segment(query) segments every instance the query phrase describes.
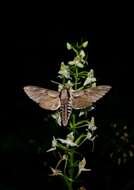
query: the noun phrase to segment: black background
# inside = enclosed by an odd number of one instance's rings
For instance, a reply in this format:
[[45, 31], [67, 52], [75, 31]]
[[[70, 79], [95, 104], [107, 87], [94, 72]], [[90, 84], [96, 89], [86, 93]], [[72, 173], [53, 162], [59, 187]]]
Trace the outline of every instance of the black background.
[[[65, 46], [67, 42], [75, 42], [79, 41], [83, 38], [89, 41], [88, 50], [88, 56], [89, 68], [93, 68], [99, 84], [108, 84], [112, 86], [111, 92], [101, 102], [97, 104], [97, 108], [95, 112], [99, 126], [99, 134], [103, 133], [103, 136], [108, 135], [108, 128], [111, 122], [116, 122], [122, 125], [127, 124], [129, 129], [132, 130], [132, 123], [133, 81], [132, 57], [133, 53], [131, 48], [132, 42], [132, 38], [131, 21], [127, 18], [126, 22], [123, 17], [115, 15], [100, 17], [98, 16], [96, 20], [94, 15], [88, 19], [85, 14], [85, 21], [77, 19], [77, 24], [75, 19], [68, 18], [60, 22], [53, 16], [50, 21], [42, 20], [40, 23], [35, 14], [31, 19], [30, 15], [24, 22], [23, 19], [17, 20], [15, 31], [16, 39], [13, 41], [16, 47], [15, 52], [15, 59], [16, 63], [13, 68], [14, 72], [13, 77], [15, 77], [15, 125], [11, 126], [3, 126], [1, 136], [1, 144], [0, 173], [2, 177], [0, 179], [0, 189], [25, 189], [47, 189], [47, 185], [53, 189], [52, 184], [57, 184], [55, 178], [51, 179], [47, 176], [49, 169], [49, 165], [53, 162], [53, 158], [48, 158], [46, 154], [41, 151], [40, 146], [43, 144], [45, 149], [51, 144], [50, 138], [55, 134], [59, 134], [61, 129], [51, 129], [47, 126], [48, 112], [41, 109], [26, 97], [23, 91], [23, 86], [31, 84], [42, 86], [48, 88], [57, 88], [49, 80], [56, 80], [57, 73], [59, 69], [61, 61], [65, 61], [69, 60], [69, 53]], [[127, 184], [133, 180], [133, 174], [132, 161], [119, 168], [115, 166], [107, 159], [107, 155], [103, 154], [103, 145], [107, 142], [100, 140], [102, 144], [97, 146], [95, 154], [91, 155], [89, 159], [93, 165], [94, 173], [85, 178], [88, 184], [88, 188], [95, 189], [101, 188], [106, 189], [122, 189]], [[9, 110], [4, 109], [4, 123], [8, 118]]]

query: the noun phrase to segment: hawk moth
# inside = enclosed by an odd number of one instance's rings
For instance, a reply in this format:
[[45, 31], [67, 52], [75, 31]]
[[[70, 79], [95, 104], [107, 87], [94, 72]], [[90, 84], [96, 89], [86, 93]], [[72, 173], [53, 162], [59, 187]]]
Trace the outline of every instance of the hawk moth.
[[24, 89], [25, 92], [28, 96], [30, 98], [37, 103], [38, 103], [41, 108], [54, 111], [60, 109], [60, 111], [61, 121], [63, 126], [67, 126], [72, 110], [73, 109], [84, 109], [90, 106], [94, 103], [101, 98], [110, 90], [111, 86], [105, 85], [100, 85], [98, 86], [89, 88], [81, 90], [72, 90], [71, 88], [65, 87], [60, 91], [61, 92], [34, 86], [25, 86]]

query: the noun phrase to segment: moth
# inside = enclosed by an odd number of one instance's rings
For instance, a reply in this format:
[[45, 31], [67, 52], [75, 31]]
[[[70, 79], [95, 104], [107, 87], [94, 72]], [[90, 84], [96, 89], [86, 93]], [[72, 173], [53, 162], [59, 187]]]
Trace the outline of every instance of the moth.
[[65, 86], [60, 92], [58, 91], [47, 89], [41, 87], [33, 86], [25, 86], [24, 89], [25, 92], [28, 96], [30, 98], [35, 102], [38, 103], [41, 108], [54, 111], [59, 109], [60, 111], [61, 122], [63, 126], [67, 126], [72, 110], [73, 109], [84, 109], [91, 106], [94, 103], [104, 96], [111, 88], [111, 86], [105, 85], [100, 85], [98, 86], [89, 88], [82, 90], [74, 90], [70, 88]]

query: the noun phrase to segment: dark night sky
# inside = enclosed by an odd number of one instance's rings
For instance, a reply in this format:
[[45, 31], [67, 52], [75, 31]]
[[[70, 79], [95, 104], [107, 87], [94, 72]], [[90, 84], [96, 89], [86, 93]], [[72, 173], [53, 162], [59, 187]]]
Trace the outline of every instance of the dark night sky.
[[[89, 41], [88, 53], [89, 55], [88, 61], [90, 66], [94, 68], [96, 76], [98, 80], [98, 84], [109, 84], [113, 86], [112, 90], [109, 94], [103, 102], [102, 100], [103, 106], [98, 106], [97, 116], [98, 114], [98, 120], [103, 121], [107, 120], [107, 122], [118, 122], [122, 124], [126, 124], [132, 127], [131, 118], [132, 113], [130, 110], [131, 101], [134, 93], [128, 90], [132, 88], [131, 53], [130, 45], [131, 43], [131, 36], [129, 31], [125, 32], [123, 30], [119, 30], [115, 28], [109, 28], [101, 29], [98, 31], [93, 31], [87, 28], [84, 32], [76, 31], [66, 31], [62, 26], [58, 26], [54, 30], [46, 31], [43, 37], [38, 36], [36, 39], [23, 39], [25, 40], [17, 39], [16, 41], [17, 63], [16, 82], [16, 106], [17, 124], [20, 125], [21, 130], [18, 133], [22, 130], [24, 134], [23, 133], [22, 137], [26, 135], [32, 137], [36, 139], [41, 138], [43, 140], [44, 136], [39, 134], [44, 131], [42, 130], [43, 124], [41, 120], [44, 118], [44, 112], [34, 105], [33, 109], [33, 104], [24, 94], [22, 90], [22, 86], [30, 84], [43, 86], [48, 88], [52, 88], [50, 81], [51, 79], [55, 80], [61, 61], [67, 61], [69, 58], [69, 54], [65, 47], [65, 43], [68, 41], [70, 42], [79, 41], [83, 37]], [[39, 128], [39, 133], [35, 135], [37, 128], [36, 128], [38, 124]], [[39, 165], [36, 170], [40, 172]], [[25, 127], [29, 128], [27, 133], [25, 128]], [[46, 130], [45, 129], [45, 133], [51, 133]], [[28, 127], [31, 123], [31, 121], [33, 126]], [[34, 160], [37, 165], [38, 162]]]
[[[31, 20], [31, 16], [27, 17], [26, 22], [22, 18], [16, 22], [16, 27], [15, 32], [16, 40], [14, 42], [16, 46], [15, 55], [16, 64], [14, 66], [14, 70], [15, 86], [15, 126], [7, 126], [2, 130], [1, 137], [1, 143], [0, 174], [3, 178], [0, 178], [0, 189], [5, 186], [10, 187], [18, 186], [18, 189], [24, 189], [27, 183], [27, 189], [31, 189], [31, 187], [35, 187], [38, 189], [45, 187], [44, 183], [52, 183], [47, 181], [47, 172], [42, 167], [42, 160], [45, 158], [36, 153], [36, 148], [39, 144], [47, 142], [49, 137], [51, 134], [50, 129], [44, 127], [44, 118], [47, 114], [25, 96], [22, 87], [29, 84], [42, 86], [48, 88], [55, 88], [54, 85], [51, 86], [50, 80], [56, 80], [57, 72], [59, 68], [61, 61], [69, 61], [69, 53], [65, 46], [66, 42], [76, 42], [83, 38], [89, 41], [88, 52], [89, 57], [88, 60], [90, 68], [93, 68], [99, 84], [107, 84], [112, 85], [113, 89], [101, 104], [98, 104], [97, 114], [98, 120], [104, 121], [106, 119], [108, 123], [113, 121], [116, 122], [127, 123], [131, 129], [132, 127], [132, 113], [131, 108], [133, 96], [134, 95], [132, 89], [133, 86], [132, 81], [133, 72], [132, 65], [132, 51], [131, 47], [132, 43], [132, 33], [130, 21], [124, 22], [124, 18], [121, 18], [121, 16], [112, 18], [112, 15], [106, 20], [107, 15], [94, 19], [94, 14], [92, 19], [87, 17], [84, 22], [71, 20], [71, 25], [69, 19], [60, 22], [53, 16], [48, 25], [46, 21], [40, 21], [40, 18], [36, 19], [36, 14]], [[32, 146], [28, 141], [33, 139], [38, 142], [36, 147]], [[9, 113], [9, 110], [5, 109], [5, 119]], [[100, 181], [103, 177], [100, 180], [98, 175], [98, 184], [105, 185]], [[103, 173], [105, 177], [108, 175]], [[45, 182], [43, 181], [45, 177]]]
[[109, 103], [112, 101], [111, 107], [113, 114], [117, 115], [122, 118], [126, 117], [127, 120], [129, 120], [130, 108], [129, 108], [133, 96], [132, 87], [132, 80], [131, 47], [130, 49], [131, 41], [131, 35], [130, 30], [126, 32], [120, 29], [114, 28], [105, 28], [102, 30], [97, 31], [93, 31], [87, 28], [84, 32], [74, 31], [68, 31], [60, 25], [54, 30], [46, 31], [43, 36], [37, 38], [39, 39], [31, 40], [27, 39], [23, 40], [16, 40], [16, 45], [17, 63], [16, 67], [17, 71], [15, 75], [16, 75], [16, 84], [20, 92], [23, 85], [33, 84], [37, 85], [41, 85], [50, 88], [50, 79], [56, 80], [57, 72], [59, 68], [61, 61], [65, 61], [69, 60], [69, 52], [65, 49], [65, 44], [67, 41], [71, 42], [80, 41], [81, 38], [87, 39], [89, 42], [88, 52], [89, 56], [88, 60], [89, 64], [89, 67], [94, 69], [99, 84], [109, 84], [113, 86], [111, 93], [111, 98]]

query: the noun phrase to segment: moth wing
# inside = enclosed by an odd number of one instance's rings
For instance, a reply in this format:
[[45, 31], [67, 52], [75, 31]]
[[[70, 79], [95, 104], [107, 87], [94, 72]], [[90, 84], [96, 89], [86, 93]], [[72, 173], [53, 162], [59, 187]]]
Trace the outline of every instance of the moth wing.
[[101, 98], [110, 90], [111, 86], [104, 85], [100, 85], [100, 86], [93, 87], [83, 90], [78, 91], [74, 91], [72, 94], [73, 98], [72, 99], [72, 107], [75, 109], [82, 109], [86, 108], [90, 106], [94, 103]]
[[28, 86], [24, 87], [24, 89], [25, 93], [29, 96], [28, 97], [37, 103], [38, 103], [41, 108], [49, 110], [57, 110], [60, 106], [59, 92], [57, 91], [47, 89], [35, 86]]

